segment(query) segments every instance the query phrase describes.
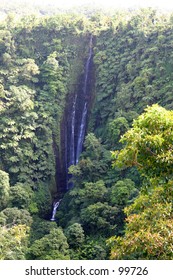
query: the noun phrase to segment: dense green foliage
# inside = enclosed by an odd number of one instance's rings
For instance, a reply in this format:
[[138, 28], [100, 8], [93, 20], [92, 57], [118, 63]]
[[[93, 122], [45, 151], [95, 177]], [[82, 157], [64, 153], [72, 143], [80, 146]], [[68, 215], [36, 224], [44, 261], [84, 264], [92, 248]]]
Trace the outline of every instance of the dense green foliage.
[[[139, 259], [172, 259], [172, 145], [173, 103], [172, 92], [173, 84], [172, 41], [173, 17], [168, 14], [163, 14], [151, 9], [130, 12], [116, 12], [112, 15], [98, 12], [94, 13], [86, 10], [84, 14], [67, 13], [41, 17], [33, 15], [21, 17], [8, 14], [5, 19], [0, 21], [0, 259]], [[90, 91], [87, 129], [83, 150], [78, 164], [70, 166], [69, 171], [72, 188], [64, 194], [63, 189], [64, 179], [58, 178], [63, 165], [65, 122], [68, 108], [73, 106], [69, 103], [82, 86], [91, 33], [93, 37], [93, 64], [90, 83]], [[52, 205], [53, 201], [62, 198], [54, 222], [50, 221]]]
[[120, 141], [127, 143], [126, 147], [121, 151], [113, 152], [113, 157], [116, 158], [116, 164], [120, 167], [137, 166], [139, 170], [141, 170], [143, 175], [147, 177], [160, 178], [167, 180], [172, 174], [172, 170], [173, 166], [172, 157], [173, 144], [172, 142], [173, 138], [173, 134], [172, 130], [173, 126], [173, 112], [165, 109], [157, 105], [152, 106], [147, 108], [145, 113], [141, 115], [138, 119], [133, 122], [133, 128], [123, 135]]
[[127, 216], [126, 222], [125, 237], [112, 237], [109, 241], [111, 245], [111, 257], [117, 259], [172, 259], [173, 255], [173, 240], [172, 227], [173, 215], [172, 204], [173, 200], [172, 161], [172, 154], [171, 156], [173, 138], [172, 129], [173, 111], [169, 111], [157, 105], [153, 105], [152, 107], [148, 107], [142, 115], [138, 119], [133, 122], [133, 128], [124, 134], [121, 141], [126, 143], [125, 147], [119, 152], [113, 152], [113, 156], [115, 160], [114, 164], [123, 167], [137, 165], [139, 169], [147, 179], [147, 187], [143, 188], [140, 194], [133, 204], [125, 208], [125, 212]]

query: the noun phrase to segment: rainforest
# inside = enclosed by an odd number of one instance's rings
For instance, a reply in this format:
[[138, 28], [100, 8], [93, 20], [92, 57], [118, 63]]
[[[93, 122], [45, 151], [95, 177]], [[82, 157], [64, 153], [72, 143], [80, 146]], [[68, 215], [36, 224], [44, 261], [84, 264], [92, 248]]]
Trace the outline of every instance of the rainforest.
[[173, 258], [173, 114], [173, 14], [147, 8], [138, 10], [119, 10], [109, 13], [103, 11], [86, 9], [82, 11], [60, 12], [52, 14], [42, 10], [41, 15], [31, 14], [22, 15], [19, 11], [4, 11], [5, 16], [0, 19], [0, 260], [96, 260], [123, 259], [136, 260], [140, 259], [153, 260]]

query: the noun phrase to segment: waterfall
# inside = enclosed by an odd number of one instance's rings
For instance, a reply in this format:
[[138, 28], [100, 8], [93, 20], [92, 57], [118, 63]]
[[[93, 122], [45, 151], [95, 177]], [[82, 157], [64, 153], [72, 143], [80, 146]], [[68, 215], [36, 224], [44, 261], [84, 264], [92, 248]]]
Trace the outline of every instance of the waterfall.
[[91, 34], [90, 38], [89, 47], [89, 53], [88, 58], [86, 63], [85, 72], [84, 87], [83, 89], [85, 96], [87, 92], [87, 90], [88, 76], [89, 72], [90, 64], [93, 52], [92, 45], [93, 37]]
[[76, 159], [75, 163], [77, 164], [79, 160], [80, 155], [82, 151], [82, 148], [85, 136], [86, 123], [87, 117], [87, 113], [88, 109], [87, 108], [88, 104], [87, 91], [88, 79], [89, 75], [90, 65], [92, 57], [93, 50], [92, 49], [92, 45], [93, 37], [91, 34], [90, 38], [89, 47], [89, 53], [86, 64], [85, 69], [84, 83], [83, 90], [83, 94], [82, 94], [84, 101], [84, 103], [82, 111], [81, 121], [79, 126], [77, 142], [76, 155]]
[[85, 135], [85, 128], [87, 113], [87, 102], [85, 102], [84, 108], [83, 110], [81, 122], [80, 127], [78, 138], [77, 146], [76, 157], [76, 161], [75, 163], [77, 164], [79, 160], [80, 155], [82, 151], [82, 148]]
[[73, 92], [69, 92], [66, 102], [66, 107], [62, 118], [59, 151], [57, 148], [57, 161], [56, 176], [57, 188], [60, 194], [62, 195], [69, 189], [73, 187], [72, 176], [69, 172], [69, 166], [78, 164], [80, 155], [82, 151], [86, 130], [87, 121], [91, 98], [90, 99], [91, 91], [91, 81], [93, 49], [93, 36], [91, 35], [89, 39], [88, 50], [88, 54], [85, 63], [84, 67], [84, 71], [79, 75], [77, 83], [73, 85]]
[[[84, 74], [81, 73], [79, 79], [80, 83], [75, 85], [74, 92], [72, 92], [67, 96], [65, 112], [61, 123], [60, 145], [59, 147], [54, 144], [54, 150], [56, 157], [56, 180], [58, 192], [61, 197], [69, 189], [73, 187], [72, 174], [70, 174], [68, 169], [72, 165], [78, 164], [80, 155], [82, 151], [85, 136], [88, 113], [90, 104], [91, 87], [90, 83], [92, 66], [93, 48], [93, 37], [91, 34], [89, 41], [88, 55], [86, 61], [84, 69]], [[61, 200], [57, 201], [57, 199], [53, 204], [52, 214], [50, 220], [55, 222], [55, 216]]]
[[77, 96], [76, 94], [73, 102], [72, 112], [71, 127], [71, 132], [70, 147], [70, 153], [69, 164], [67, 165], [71, 166], [69, 165], [74, 165], [75, 163], [75, 124], [76, 108], [76, 104]]
[[53, 221], [55, 221], [55, 218], [56, 212], [58, 208], [61, 201], [61, 198], [59, 201], [55, 202], [54, 201], [53, 208], [52, 215], [50, 220]]

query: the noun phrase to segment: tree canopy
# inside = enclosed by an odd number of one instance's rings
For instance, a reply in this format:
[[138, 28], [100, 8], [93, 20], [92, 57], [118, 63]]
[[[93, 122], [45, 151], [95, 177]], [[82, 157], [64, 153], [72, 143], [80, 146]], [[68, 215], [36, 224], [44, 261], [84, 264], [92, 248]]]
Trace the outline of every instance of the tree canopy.
[[[173, 16], [169, 13], [165, 14], [150, 8], [140, 10], [103, 12], [85, 8], [80, 11], [53, 11], [45, 8], [37, 9], [38, 13], [32, 14], [27, 7], [12, 7], [9, 2], [5, 9], [5, 3], [1, 3], [0, 26], [0, 259], [111, 259], [163, 259], [172, 257], [172, 217], [173, 117], [173, 32]], [[78, 164], [70, 165], [68, 160], [71, 156], [72, 147], [77, 150], [78, 141], [80, 137], [79, 129], [83, 113], [85, 111], [86, 123], [84, 131], [85, 137]], [[59, 202], [54, 221], [50, 221], [55, 202]], [[87, 104], [83, 112], [83, 103]]]
[[156, 104], [146, 108], [144, 113], [137, 118], [133, 123], [132, 128], [125, 133], [122, 137], [120, 141], [121, 143], [126, 144], [122, 150], [113, 152], [112, 153], [113, 158], [115, 159], [114, 164], [119, 167], [126, 167], [137, 166], [141, 173], [149, 178], [158, 177], [163, 179], [167, 179], [172, 176], [173, 160], [172, 154], [173, 148], [173, 134], [172, 130], [173, 126], [173, 112], [166, 109]]
[[148, 178], [148, 186], [142, 189], [140, 194], [135, 200], [133, 204], [125, 208], [124, 211], [127, 216], [126, 221], [124, 237], [113, 237], [107, 242], [111, 247], [111, 259], [172, 259], [172, 252], [173, 248], [172, 243], [173, 238], [172, 231], [173, 212], [172, 209], [173, 184], [172, 167], [172, 148], [173, 138], [172, 134], [173, 120], [173, 111], [169, 111], [157, 105], [146, 108], [144, 113], [137, 118], [133, 123], [132, 128], [123, 135], [120, 141], [126, 144], [124, 148], [117, 152], [113, 152], [114, 164], [122, 168], [123, 166], [127, 167], [136, 165], [140, 172]]

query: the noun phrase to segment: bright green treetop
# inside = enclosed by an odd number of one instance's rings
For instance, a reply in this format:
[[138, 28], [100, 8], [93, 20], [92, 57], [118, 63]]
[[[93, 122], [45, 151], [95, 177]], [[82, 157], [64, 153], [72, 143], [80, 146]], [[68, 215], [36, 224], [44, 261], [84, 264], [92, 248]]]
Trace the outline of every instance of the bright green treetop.
[[[173, 255], [173, 238], [172, 229], [173, 213], [172, 208], [173, 186], [173, 182], [171, 177], [172, 173], [173, 159], [172, 153], [173, 145], [173, 111], [169, 111], [157, 105], [154, 105], [147, 108], [143, 114], [138, 119], [134, 121], [132, 129], [125, 133], [120, 142], [126, 142], [125, 147], [121, 151], [112, 152], [115, 159], [114, 165], [130, 167], [136, 165], [142, 173], [150, 179], [150, 188], [143, 191], [141, 193], [131, 206], [126, 207], [124, 211], [127, 216], [126, 221], [124, 237], [112, 237], [108, 242], [111, 247], [111, 259], [172, 259]], [[163, 181], [164, 177], [167, 179], [165, 183]]]
[[137, 118], [133, 123], [133, 127], [124, 134], [120, 141], [126, 144], [122, 150], [113, 152], [112, 153], [114, 160], [113, 165], [121, 168], [126, 167], [137, 166], [139, 170], [146, 176], [150, 178], [153, 177], [158, 177], [163, 178], [168, 177], [172, 174], [173, 164], [173, 111], [167, 110], [156, 104], [146, 108], [144, 113]]

